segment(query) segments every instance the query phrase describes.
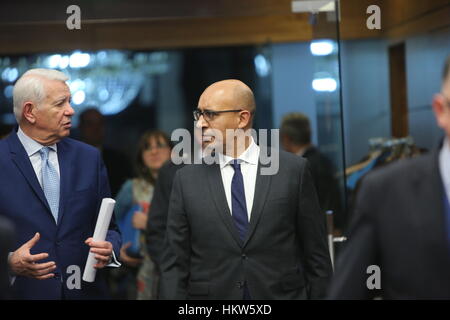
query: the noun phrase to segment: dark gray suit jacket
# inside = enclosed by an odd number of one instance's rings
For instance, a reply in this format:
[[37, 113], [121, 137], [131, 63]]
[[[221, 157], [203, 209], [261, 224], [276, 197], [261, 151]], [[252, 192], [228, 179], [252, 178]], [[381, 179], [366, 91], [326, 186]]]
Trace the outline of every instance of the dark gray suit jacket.
[[[388, 299], [450, 299], [450, 243], [448, 226], [444, 206], [444, 190], [438, 166], [438, 149], [434, 153], [412, 159], [403, 160], [367, 175], [364, 179], [357, 197], [354, 218], [349, 231], [349, 240], [337, 262], [336, 271], [330, 291], [329, 299], [366, 299], [378, 296]], [[378, 265], [381, 271], [381, 290], [368, 290], [367, 279], [375, 272], [367, 269], [370, 265]]]
[[242, 244], [229, 209], [225, 194], [219, 165], [189, 165], [177, 171], [171, 196], [167, 229], [167, 238], [173, 254], [163, 261], [163, 273], [173, 273], [176, 279], [175, 290], [163, 290], [167, 292], [176, 292], [175, 296], [166, 298], [189, 299], [242, 299], [244, 282], [246, 282], [252, 299], [303, 299], [324, 297], [332, 270], [326, 238], [326, 227], [325, 216], [321, 212], [312, 179], [305, 159], [281, 151], [279, 171], [274, 175], [260, 175], [261, 163], [258, 168], [254, 199], [247, 239]]
[[[185, 165], [183, 164], [175, 165], [170, 160], [160, 169], [153, 196], [149, 213], [149, 217], [147, 222], [146, 235], [147, 249], [150, 256], [156, 266], [156, 269], [160, 276], [158, 290], [158, 299], [167, 299], [174, 296], [173, 292], [174, 288], [173, 284], [175, 280], [171, 273], [160, 274], [161, 266], [163, 259], [168, 260], [173, 258], [170, 249], [166, 240], [166, 229], [170, 197], [175, 173]], [[172, 290], [169, 292], [164, 292], [164, 290]]]
[[147, 249], [152, 260], [156, 263], [159, 268], [165, 250], [164, 243], [165, 238], [170, 196], [174, 179], [176, 172], [184, 166], [185, 164], [175, 165], [170, 160], [163, 165], [159, 172], [152, 200], [150, 198], [151, 204], [149, 212], [149, 216], [146, 229], [146, 235]]

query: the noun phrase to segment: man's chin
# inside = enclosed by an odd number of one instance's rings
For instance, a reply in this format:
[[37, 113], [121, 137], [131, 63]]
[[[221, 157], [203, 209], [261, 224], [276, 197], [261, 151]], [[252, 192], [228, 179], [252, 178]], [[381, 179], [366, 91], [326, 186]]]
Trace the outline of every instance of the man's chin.
[[64, 138], [69, 136], [70, 134], [70, 129], [63, 129], [60, 133], [60, 138]]
[[215, 147], [214, 143], [210, 142], [203, 142], [202, 145], [202, 151], [204, 155], [204, 156], [208, 156], [212, 154], [214, 152], [215, 148]]
[[202, 148], [202, 149], [204, 156], [206, 156], [213, 155], [218, 153], [222, 154], [224, 147], [219, 144], [212, 142], [205, 143], [203, 143]]

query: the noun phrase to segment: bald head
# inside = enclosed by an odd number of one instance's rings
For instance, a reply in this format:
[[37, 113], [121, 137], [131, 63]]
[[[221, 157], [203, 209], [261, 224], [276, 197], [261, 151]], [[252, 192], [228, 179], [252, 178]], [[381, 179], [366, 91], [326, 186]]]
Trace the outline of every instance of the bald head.
[[[220, 148], [219, 153], [224, 152], [234, 157], [244, 151], [250, 144], [251, 138], [248, 134], [252, 128], [253, 116], [255, 109], [255, 103], [253, 94], [251, 89], [241, 81], [230, 79], [217, 82], [207, 87], [200, 97], [197, 109], [194, 113], [196, 129], [197, 128], [202, 130], [202, 147], [204, 150], [210, 148]], [[232, 136], [226, 138], [231, 131]]]
[[233, 79], [229, 79], [213, 83], [213, 84], [206, 88], [200, 98], [199, 105], [217, 105], [229, 108], [239, 108], [250, 111], [253, 115], [255, 111], [256, 107], [254, 96], [252, 90], [245, 84], [241, 81]]

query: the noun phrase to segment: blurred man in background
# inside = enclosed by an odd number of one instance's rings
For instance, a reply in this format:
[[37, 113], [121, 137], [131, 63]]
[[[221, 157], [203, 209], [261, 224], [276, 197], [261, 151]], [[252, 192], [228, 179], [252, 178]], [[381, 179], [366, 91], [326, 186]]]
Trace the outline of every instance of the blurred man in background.
[[96, 108], [87, 108], [79, 115], [79, 129], [80, 139], [84, 142], [93, 146], [99, 149], [106, 167], [111, 188], [111, 194], [113, 198], [116, 196], [120, 188], [127, 179], [132, 177], [132, 168], [130, 162], [126, 156], [117, 150], [104, 145], [104, 141], [106, 132], [105, 118]]
[[303, 157], [307, 159], [310, 165], [311, 172], [317, 192], [321, 209], [326, 212], [333, 211], [334, 223], [338, 235], [344, 229], [346, 222], [341, 204], [341, 197], [338, 182], [335, 177], [336, 173], [330, 160], [323, 154], [312, 144], [311, 139], [312, 134], [311, 129], [310, 122], [307, 116], [301, 113], [293, 113], [284, 116], [280, 130], [281, 143], [284, 149], [287, 151]]
[[435, 95], [432, 104], [437, 123], [444, 131], [446, 135], [437, 148], [430, 154], [407, 160], [403, 160], [369, 174], [364, 179], [356, 199], [355, 212], [349, 232], [349, 240], [338, 261], [335, 275], [329, 298], [334, 299], [364, 299], [380, 296], [386, 299], [450, 299], [450, 118], [450, 55], [446, 61], [443, 74], [441, 92]]

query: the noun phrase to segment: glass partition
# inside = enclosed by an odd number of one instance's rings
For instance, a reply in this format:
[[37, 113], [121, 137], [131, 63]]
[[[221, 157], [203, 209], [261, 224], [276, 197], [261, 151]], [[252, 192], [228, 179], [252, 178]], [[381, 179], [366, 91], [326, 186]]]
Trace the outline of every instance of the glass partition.
[[344, 236], [348, 222], [348, 214], [346, 190], [345, 164], [344, 131], [342, 100], [342, 90], [340, 70], [339, 5], [339, 1], [297, 1], [300, 10], [308, 11], [312, 32], [312, 39], [308, 47], [312, 62], [312, 76], [311, 83], [313, 98], [313, 115], [315, 124], [317, 149], [312, 155], [305, 154], [309, 161], [314, 175], [320, 203], [327, 216], [329, 248], [333, 263], [341, 247], [340, 243], [346, 240]]

